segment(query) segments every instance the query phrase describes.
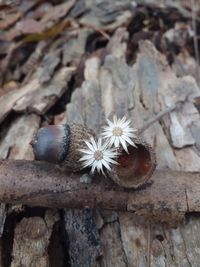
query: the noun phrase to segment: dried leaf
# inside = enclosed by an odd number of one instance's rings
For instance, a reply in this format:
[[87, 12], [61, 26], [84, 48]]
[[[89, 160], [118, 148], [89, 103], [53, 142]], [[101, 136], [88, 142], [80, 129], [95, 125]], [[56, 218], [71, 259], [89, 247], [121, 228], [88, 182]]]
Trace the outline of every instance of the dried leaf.
[[52, 26], [51, 28], [46, 31], [45, 31], [42, 33], [37, 33], [29, 34], [25, 37], [23, 38], [23, 42], [36, 42], [44, 40], [47, 40], [56, 36], [63, 31], [65, 27], [69, 27], [71, 25], [69, 20], [65, 21], [61, 21], [61, 22], [57, 24]]

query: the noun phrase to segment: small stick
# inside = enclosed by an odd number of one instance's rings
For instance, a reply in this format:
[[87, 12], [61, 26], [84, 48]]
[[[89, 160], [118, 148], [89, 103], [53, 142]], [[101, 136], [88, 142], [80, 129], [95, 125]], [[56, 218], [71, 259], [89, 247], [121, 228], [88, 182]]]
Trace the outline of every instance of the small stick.
[[147, 228], [148, 233], [147, 240], [147, 267], [151, 267], [151, 260], [152, 244], [152, 225], [150, 221], [148, 224], [148, 230]]
[[100, 33], [105, 39], [110, 40], [110, 36], [103, 30], [92, 25], [85, 23], [79, 23], [79, 25], [85, 27], [93, 29], [95, 31]]
[[192, 26], [194, 33], [193, 37], [194, 45], [196, 59], [198, 64], [200, 63], [199, 58], [198, 44], [196, 30], [196, 9], [195, 11], [196, 7], [195, 0], [191, 0], [191, 4], [192, 16]]
[[193, 39], [194, 47], [195, 57], [197, 61], [197, 67], [196, 72], [198, 80], [199, 78], [199, 67], [200, 61], [198, 45], [197, 29], [196, 20], [196, 5], [195, 0], [191, 0], [191, 4], [192, 16], [192, 27], [194, 32]]
[[143, 216], [148, 220], [170, 224], [175, 224], [184, 218], [185, 213], [194, 212], [200, 212], [200, 204], [199, 200], [200, 190], [200, 173], [190, 173], [166, 170], [167, 171], [155, 171], [151, 179], [151, 187], [147, 184], [143, 190], [125, 190], [115, 184], [110, 179], [106, 179], [102, 177], [93, 177], [93, 182], [89, 185], [80, 182], [80, 174], [67, 174], [60, 171], [52, 164], [42, 162], [22, 160], [0, 160], [0, 202], [11, 203], [17, 203], [35, 206], [58, 208], [96, 208], [120, 211], [133, 212], [139, 216]]
[[146, 130], [153, 124], [167, 114], [168, 114], [173, 111], [177, 108], [181, 108], [179, 107], [185, 103], [185, 101], [179, 101], [173, 105], [172, 106], [165, 109], [160, 112], [152, 118], [145, 123], [139, 130], [138, 128], [138, 134], [140, 134], [144, 132]]

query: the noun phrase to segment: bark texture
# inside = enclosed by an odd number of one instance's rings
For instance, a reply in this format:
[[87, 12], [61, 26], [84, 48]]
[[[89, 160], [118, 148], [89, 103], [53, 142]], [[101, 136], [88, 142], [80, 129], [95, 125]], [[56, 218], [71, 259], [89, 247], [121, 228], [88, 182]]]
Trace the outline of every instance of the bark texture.
[[[144, 138], [151, 143], [156, 151], [158, 160], [158, 169], [169, 169], [177, 171], [200, 172], [200, 161], [198, 149], [199, 145], [198, 131], [200, 118], [199, 114], [193, 103], [195, 97], [199, 95], [198, 87], [194, 79], [190, 77], [177, 78], [166, 62], [164, 56], [157, 52], [153, 45], [149, 41], [140, 43], [140, 50], [135, 64], [131, 67], [125, 63], [125, 48], [126, 30], [118, 29], [108, 45], [107, 54], [103, 59], [95, 55], [85, 62], [84, 76], [85, 80], [82, 84], [72, 95], [71, 102], [67, 106], [67, 115], [68, 121], [73, 121], [84, 124], [96, 130], [97, 135], [100, 131], [106, 117], [111, 119], [114, 113], [120, 116], [127, 115], [137, 128], [142, 128], [145, 122], [163, 110], [178, 102], [187, 100], [183, 106], [158, 121], [144, 132]], [[102, 225], [99, 231], [102, 244], [103, 255], [100, 259], [100, 266], [127, 266], [134, 267], [147, 265], [147, 231], [146, 224], [150, 222], [146, 218], [143, 225], [134, 214], [118, 213], [113, 220], [106, 222], [107, 218], [112, 217], [112, 213], [101, 216]], [[180, 266], [180, 258], [184, 258], [184, 266], [191, 266], [189, 255], [194, 255], [192, 242], [196, 243], [197, 236], [191, 235], [186, 242], [184, 233], [188, 227], [191, 234], [197, 226], [198, 220], [191, 216], [186, 226], [173, 230], [153, 225], [153, 249], [151, 254], [152, 260], [152, 266]], [[165, 202], [161, 210], [162, 217], [166, 218]], [[196, 266], [200, 259], [200, 253], [195, 253]], [[174, 197], [171, 191], [167, 194], [170, 200]], [[184, 200], [188, 197], [184, 191]], [[163, 187], [162, 194], [167, 193]], [[150, 199], [155, 200], [153, 193]], [[132, 207], [137, 204], [133, 200]], [[172, 205], [176, 210], [180, 207]], [[142, 214], [144, 210], [140, 210], [139, 214]], [[79, 266], [75, 262], [72, 266]], [[81, 210], [78, 215], [82, 216]], [[186, 208], [188, 204], [186, 199]]]
[[[200, 143], [199, 135], [200, 125], [200, 115], [194, 104], [195, 98], [199, 96], [199, 89], [194, 79], [190, 76], [178, 78], [168, 65], [164, 56], [157, 51], [151, 42], [141, 42], [136, 62], [131, 66], [127, 65], [125, 58], [127, 33], [125, 28], [119, 28], [111, 38], [105, 50], [97, 52], [82, 60], [78, 69], [80, 77], [84, 76], [84, 82], [78, 84], [71, 97], [71, 101], [66, 107], [66, 121], [81, 123], [95, 130], [98, 135], [106, 118], [112, 118], [113, 114], [120, 116], [126, 115], [132, 120], [135, 127], [140, 128], [150, 119], [161, 111], [179, 102], [185, 102], [185, 104], [158, 121], [144, 132], [144, 137], [156, 150], [159, 170], [164, 169], [181, 172], [200, 172], [200, 159], [199, 155]], [[58, 214], [59, 218], [64, 224], [61, 231], [65, 244], [64, 256], [69, 252], [69, 260], [72, 267], [80, 266], [80, 261], [84, 261], [89, 266], [112, 266], [145, 267], [147, 263], [147, 226], [151, 221], [152, 225], [152, 266], [189, 267], [193, 266], [198, 267], [200, 260], [200, 240], [198, 232], [200, 222], [199, 213], [186, 216], [185, 223], [174, 229], [158, 224], [152, 223], [150, 218], [157, 213], [164, 220], [173, 218], [173, 214], [181, 214], [189, 211], [195, 211], [195, 207], [199, 207], [198, 174], [189, 180], [190, 174], [184, 175], [179, 180], [178, 188], [174, 183], [176, 179], [172, 179], [166, 184], [166, 189], [162, 187], [162, 177], [157, 177], [156, 182], [140, 191], [131, 193], [133, 199], [125, 210], [132, 210], [136, 213], [99, 210], [94, 212], [81, 209], [68, 209]], [[42, 83], [48, 80], [58, 63], [52, 55], [48, 53], [47, 58], [56, 64], [47, 70], [49, 77], [40, 76], [40, 83], [36, 75], [21, 90], [6, 95], [1, 103], [0, 120], [4, 120], [12, 110], [19, 112], [27, 110], [36, 114], [18, 114], [1, 134], [0, 152], [1, 158], [14, 159], [34, 159], [29, 144], [35, 132], [40, 126], [40, 114], [44, 114], [68, 88], [67, 82], [73, 73], [74, 69], [70, 67], [65, 67], [53, 77], [54, 85], [53, 94], [48, 84]], [[48, 247], [52, 247], [51, 241], [56, 222], [53, 214], [49, 215], [51, 219], [50, 227], [46, 222], [46, 210], [36, 214], [32, 211], [31, 215], [21, 206], [2, 205], [0, 214], [2, 238], [1, 243], [3, 258], [9, 246], [10, 256], [10, 262], [3, 262], [3, 266], [18, 266], [23, 263], [36, 265], [35, 256], [41, 262], [41, 266], [49, 266]], [[34, 196], [29, 195], [29, 199], [37, 199], [39, 195], [48, 198], [47, 204], [51, 201], [60, 205], [60, 200], [56, 191], [50, 194], [44, 191]], [[21, 238], [23, 225], [28, 224], [28, 230], [36, 227], [36, 222], [42, 234], [39, 238], [32, 235]], [[78, 35], [83, 42], [77, 47], [76, 61], [80, 61], [81, 54], [87, 37]], [[10, 223], [13, 230], [13, 240], [6, 240], [8, 227]], [[151, 190], [160, 185], [162, 188], [160, 198], [156, 198], [156, 192]], [[9, 216], [9, 211], [21, 214], [15, 222]], [[174, 196], [172, 193], [182, 192], [177, 195], [180, 205], [174, 205], [172, 201]], [[63, 58], [66, 64], [70, 58], [67, 45]], [[150, 193], [148, 197], [154, 203], [153, 207], [146, 204], [146, 192]], [[44, 254], [38, 254], [37, 249], [41, 243]], [[139, 218], [138, 214], [143, 215], [148, 210], [150, 216]], [[87, 17], [82, 23], [90, 22], [90, 12]], [[108, 195], [101, 207], [105, 207], [105, 201], [111, 203]], [[55, 186], [60, 190], [66, 181]], [[168, 200], [167, 207], [162, 201], [165, 196]], [[117, 21], [116, 20], [109, 29], [115, 29]], [[185, 180], [190, 184], [188, 190], [184, 185]], [[125, 191], [121, 195], [126, 197], [130, 192]], [[117, 199], [118, 191], [112, 189]], [[83, 187], [90, 187], [80, 183], [76, 183]], [[78, 242], [80, 237], [80, 231], [83, 242]], [[95, 251], [94, 256], [90, 256], [93, 249]], [[53, 95], [57, 86], [59, 91]], [[32, 101], [37, 94], [37, 101]], [[16, 183], [15, 190], [20, 189]], [[138, 203], [136, 196], [141, 197]], [[23, 211], [26, 217], [32, 217], [25, 220]], [[32, 246], [31, 251], [26, 245]], [[23, 201], [23, 196], [17, 201]], [[55, 182], [52, 177], [49, 181]], [[174, 213], [168, 212], [170, 208]], [[132, 12], [128, 12], [129, 18]], [[172, 192], [170, 186], [174, 187]], [[93, 239], [91, 243], [91, 232]], [[79, 251], [75, 245], [78, 244]]]

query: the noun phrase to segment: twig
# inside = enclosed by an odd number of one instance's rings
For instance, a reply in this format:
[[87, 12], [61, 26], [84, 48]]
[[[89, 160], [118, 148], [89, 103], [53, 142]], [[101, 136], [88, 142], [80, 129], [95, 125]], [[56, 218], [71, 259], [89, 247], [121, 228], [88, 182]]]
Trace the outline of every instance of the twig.
[[147, 267], [151, 267], [151, 261], [152, 245], [152, 225], [150, 221], [148, 224], [147, 233], [148, 231], [147, 242]]
[[192, 16], [192, 27], [194, 32], [193, 39], [195, 52], [195, 56], [198, 64], [199, 66], [200, 61], [199, 56], [198, 45], [198, 41], [196, 31], [196, 9], [195, 11], [196, 7], [195, 0], [191, 0], [191, 4]]
[[139, 129], [138, 130], [138, 134], [140, 134], [144, 132], [146, 130], [157, 121], [167, 114], [168, 114], [178, 108], [180, 108], [180, 106], [184, 104], [186, 100], [184, 101], [180, 101], [176, 103], [170, 107], [167, 108], [160, 112], [148, 121]]
[[84, 23], [79, 22], [79, 25], [83, 27], [90, 28], [95, 31], [100, 33], [105, 39], [110, 40], [110, 36], [102, 29], [96, 27], [90, 24]]
[[192, 26], [194, 34], [193, 35], [193, 41], [194, 45], [195, 57], [197, 61], [197, 67], [196, 72], [198, 80], [199, 80], [199, 70], [200, 60], [199, 56], [198, 41], [196, 27], [197, 29], [196, 24], [196, 5], [195, 0], [191, 0], [191, 4], [192, 16]]
[[133, 212], [137, 215], [143, 215], [148, 221], [150, 220], [174, 224], [178, 221], [184, 218], [185, 213], [194, 212], [200, 212], [200, 204], [199, 200], [200, 190], [200, 173], [188, 173], [172, 171], [155, 171], [150, 185], [146, 184], [141, 190], [126, 190], [116, 185], [111, 180], [104, 177], [93, 177], [91, 184], [85, 184], [80, 182], [80, 174], [69, 174], [63, 173], [56, 168], [55, 165], [42, 162], [19, 160], [2, 160], [0, 163], [0, 202], [11, 203], [19, 203], [34, 206], [52, 207], [63, 208], [83, 208], [87, 207], [92, 208], [99, 208], [112, 210]]

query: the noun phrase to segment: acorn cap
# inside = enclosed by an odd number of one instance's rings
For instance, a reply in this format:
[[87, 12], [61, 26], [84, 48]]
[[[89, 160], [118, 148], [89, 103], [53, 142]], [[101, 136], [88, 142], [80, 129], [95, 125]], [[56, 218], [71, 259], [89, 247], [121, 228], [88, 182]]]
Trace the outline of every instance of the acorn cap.
[[146, 142], [140, 138], [134, 138], [133, 140], [137, 147], [130, 146], [128, 147], [129, 155], [124, 150], [120, 151], [120, 155], [117, 159], [118, 165], [113, 165], [111, 171], [108, 172], [109, 177], [115, 182], [119, 185], [126, 188], [137, 188], [144, 184], [152, 175], [156, 167], [156, 157], [154, 152], [151, 146]]
[[94, 131], [82, 125], [78, 124], [71, 124], [70, 127], [71, 133], [71, 137], [69, 149], [67, 155], [64, 160], [61, 164], [61, 168], [62, 167], [68, 171], [79, 171], [84, 168], [83, 167], [82, 163], [79, 161], [82, 156], [82, 153], [78, 150], [85, 148], [85, 144], [84, 140], [90, 140], [90, 138], [95, 136], [95, 135]]

